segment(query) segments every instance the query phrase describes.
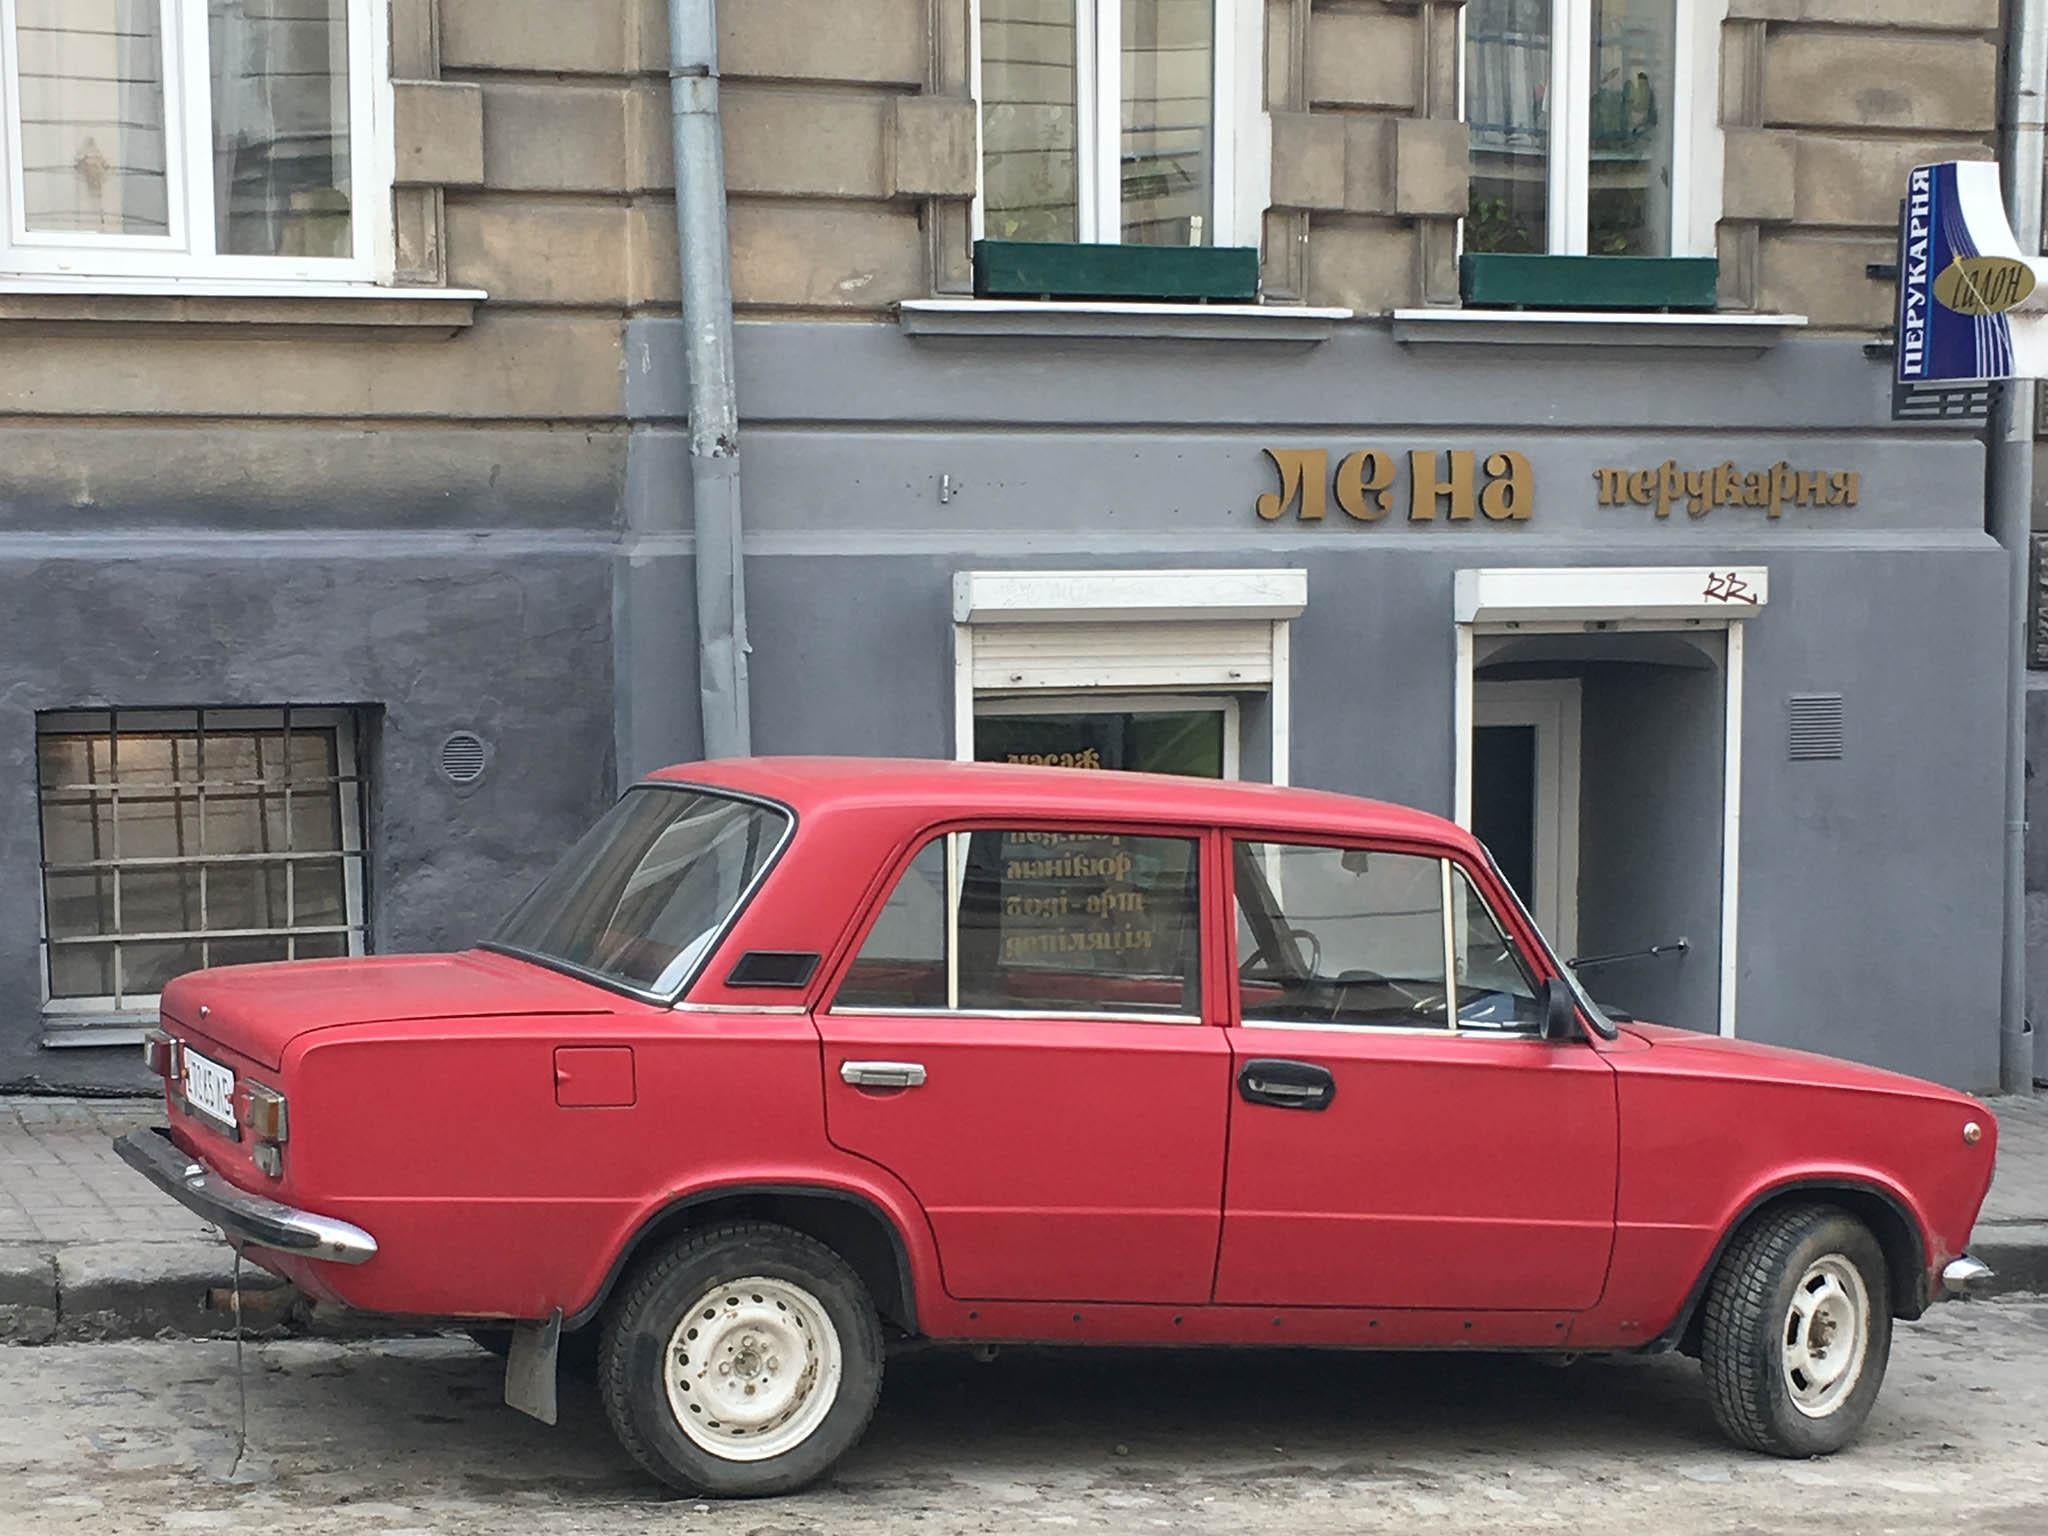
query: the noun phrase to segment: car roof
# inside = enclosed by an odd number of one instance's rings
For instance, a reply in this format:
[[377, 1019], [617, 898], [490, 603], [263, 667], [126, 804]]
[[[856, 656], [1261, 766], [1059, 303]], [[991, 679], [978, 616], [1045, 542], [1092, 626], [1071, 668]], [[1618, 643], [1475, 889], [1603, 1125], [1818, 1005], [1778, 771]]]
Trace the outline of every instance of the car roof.
[[919, 759], [832, 757], [758, 757], [676, 765], [648, 775], [650, 782], [689, 783], [738, 791], [786, 804], [800, 815], [834, 809], [915, 809], [935, 820], [999, 813], [1049, 817], [1110, 817], [1122, 822], [1263, 827], [1278, 830], [1443, 843], [1469, 850], [1476, 846], [1468, 834], [1441, 817], [1404, 806], [1325, 791], [1160, 774]]

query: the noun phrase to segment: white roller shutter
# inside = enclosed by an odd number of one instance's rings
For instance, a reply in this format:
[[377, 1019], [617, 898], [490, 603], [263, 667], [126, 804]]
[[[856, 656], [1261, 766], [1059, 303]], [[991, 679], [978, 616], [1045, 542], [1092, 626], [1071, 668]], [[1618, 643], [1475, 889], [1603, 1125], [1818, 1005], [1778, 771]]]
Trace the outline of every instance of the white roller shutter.
[[1274, 624], [1263, 620], [1182, 623], [1115, 623], [1093, 622], [976, 625], [973, 636], [972, 683], [976, 693], [1103, 688], [1126, 689], [1265, 689], [1273, 680]]

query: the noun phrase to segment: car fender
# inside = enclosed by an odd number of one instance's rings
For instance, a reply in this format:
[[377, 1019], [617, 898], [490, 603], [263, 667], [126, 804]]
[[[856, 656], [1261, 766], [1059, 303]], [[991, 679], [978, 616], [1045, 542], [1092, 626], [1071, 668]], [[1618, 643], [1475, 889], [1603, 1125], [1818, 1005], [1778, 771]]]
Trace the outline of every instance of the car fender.
[[[1716, 1239], [1675, 1316], [1650, 1344], [1650, 1348], [1675, 1348], [1688, 1332], [1723, 1256], [1742, 1228], [1760, 1209], [1786, 1198], [1808, 1195], [1823, 1203], [1830, 1194], [1874, 1198], [1893, 1211], [1916, 1250], [1913, 1288], [1893, 1297], [1894, 1311], [1910, 1318], [1919, 1315], [1927, 1303], [1925, 1277], [1933, 1260], [1928, 1245], [1929, 1226], [1922, 1211], [1897, 1181], [1870, 1167], [1814, 1161], [1797, 1167], [1779, 1168], [1756, 1180], [1723, 1211]], [[1902, 1277], [1894, 1266], [1894, 1291]]]
[[758, 1201], [795, 1196], [843, 1201], [873, 1216], [889, 1234], [906, 1291], [898, 1301], [910, 1314], [905, 1320], [912, 1327], [943, 1298], [935, 1241], [924, 1211], [907, 1188], [881, 1168], [851, 1161], [826, 1167], [800, 1164], [761, 1164], [695, 1179], [650, 1202], [620, 1228], [602, 1276], [593, 1293], [567, 1317], [566, 1326], [584, 1327], [602, 1308], [623, 1275], [666, 1232], [688, 1224], [691, 1213], [723, 1201]]

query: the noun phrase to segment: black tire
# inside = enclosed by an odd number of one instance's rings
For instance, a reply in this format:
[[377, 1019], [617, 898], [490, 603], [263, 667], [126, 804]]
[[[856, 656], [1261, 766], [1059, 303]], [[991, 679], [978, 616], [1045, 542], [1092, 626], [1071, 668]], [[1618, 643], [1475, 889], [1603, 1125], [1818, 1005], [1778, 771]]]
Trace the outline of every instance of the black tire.
[[[626, 1450], [648, 1474], [685, 1493], [717, 1497], [759, 1497], [793, 1492], [817, 1480], [860, 1440], [877, 1404], [883, 1368], [883, 1347], [877, 1311], [862, 1281], [838, 1254], [807, 1235], [772, 1224], [748, 1222], [710, 1228], [681, 1237], [638, 1271], [606, 1312], [598, 1381], [610, 1424]], [[765, 1460], [740, 1460], [708, 1448], [685, 1432], [671, 1398], [668, 1371], [670, 1349], [694, 1307], [719, 1288], [750, 1277], [779, 1282], [805, 1292], [821, 1308], [837, 1340], [840, 1380], [822, 1417], [801, 1441]], [[709, 1382], [709, 1390], [731, 1390], [722, 1383]]]
[[[1864, 1425], [1883, 1381], [1893, 1332], [1888, 1273], [1882, 1250], [1867, 1226], [1839, 1209], [1810, 1205], [1782, 1208], [1757, 1217], [1736, 1238], [1717, 1269], [1706, 1296], [1701, 1355], [1716, 1420], [1732, 1441], [1753, 1450], [1785, 1458], [1829, 1455], [1850, 1443]], [[1811, 1373], [1800, 1374], [1801, 1390], [1811, 1394], [1804, 1409], [1787, 1372], [1787, 1351], [1797, 1327], [1793, 1315], [1794, 1296], [1815, 1266], [1831, 1261], [1852, 1266], [1863, 1286], [1867, 1332], [1860, 1364], [1850, 1355], [1854, 1381], [1816, 1395]], [[1822, 1361], [1829, 1350], [1854, 1347], [1837, 1329], [1827, 1331], [1813, 1359]]]

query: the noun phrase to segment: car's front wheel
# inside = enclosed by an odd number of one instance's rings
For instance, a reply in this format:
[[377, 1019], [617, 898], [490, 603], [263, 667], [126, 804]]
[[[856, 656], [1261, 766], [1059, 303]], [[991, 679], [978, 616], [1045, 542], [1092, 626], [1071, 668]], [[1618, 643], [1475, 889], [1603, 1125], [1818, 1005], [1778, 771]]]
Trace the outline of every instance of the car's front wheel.
[[1802, 1205], [1765, 1213], [1739, 1234], [1717, 1270], [1706, 1297], [1701, 1356], [1718, 1424], [1738, 1444], [1770, 1454], [1796, 1458], [1829, 1454], [1850, 1443], [1867, 1419], [1887, 1368], [1892, 1329], [1887, 1269], [1882, 1251], [1868, 1228], [1844, 1211]]
[[877, 1312], [861, 1280], [835, 1252], [804, 1234], [773, 1225], [740, 1222], [680, 1238], [640, 1272], [612, 1308], [604, 1332], [600, 1379], [608, 1416], [623, 1446], [647, 1472], [677, 1488], [700, 1495], [742, 1497], [789, 1493], [817, 1479], [860, 1439], [878, 1399], [883, 1355]]

